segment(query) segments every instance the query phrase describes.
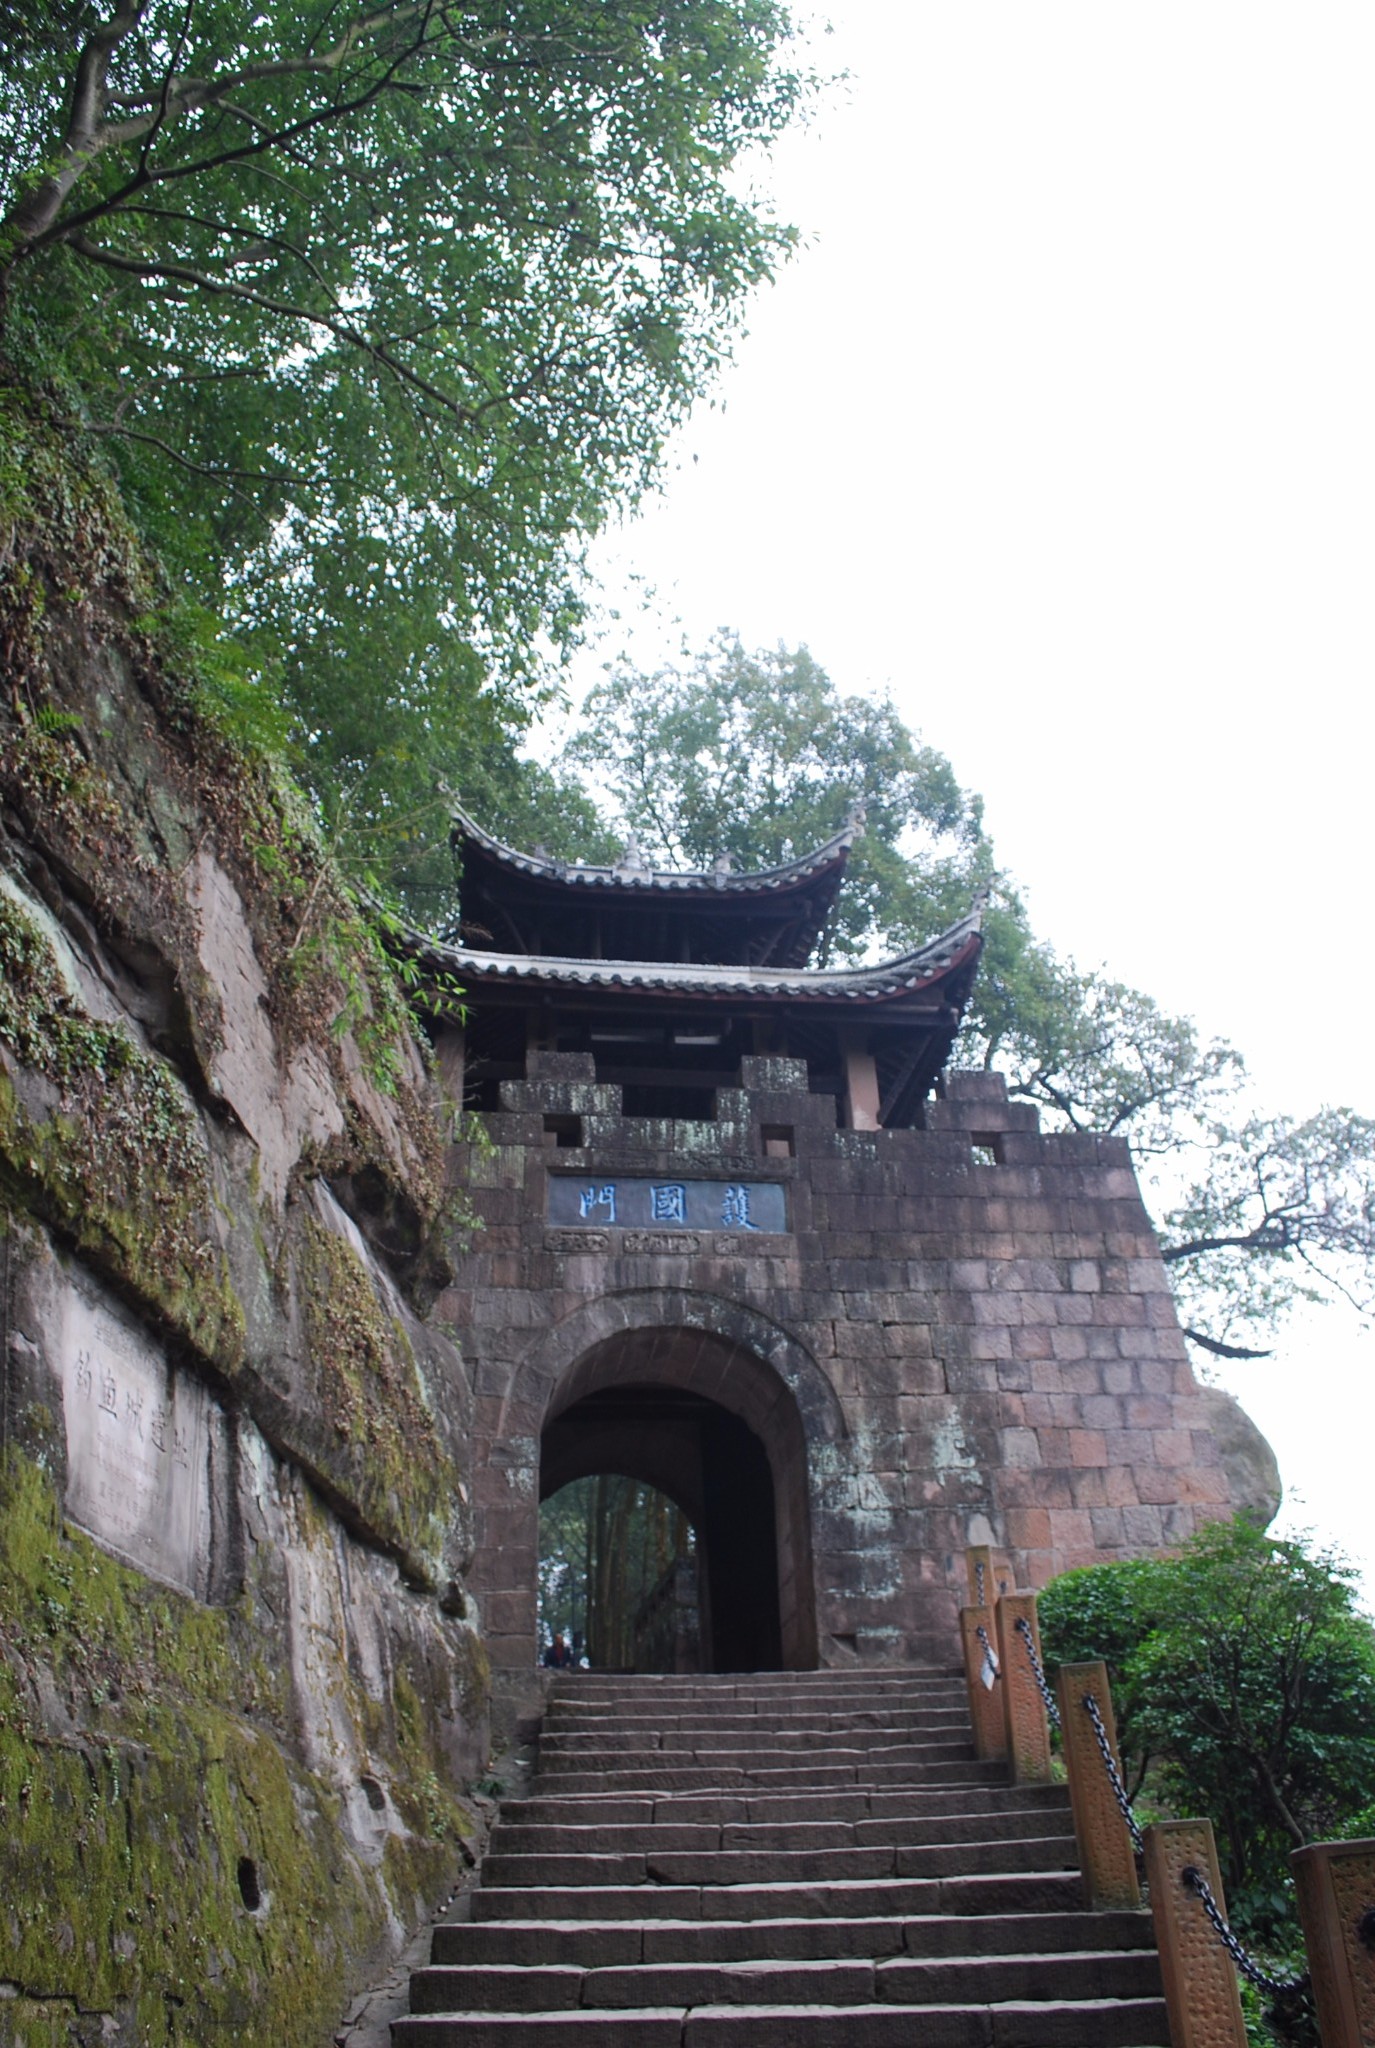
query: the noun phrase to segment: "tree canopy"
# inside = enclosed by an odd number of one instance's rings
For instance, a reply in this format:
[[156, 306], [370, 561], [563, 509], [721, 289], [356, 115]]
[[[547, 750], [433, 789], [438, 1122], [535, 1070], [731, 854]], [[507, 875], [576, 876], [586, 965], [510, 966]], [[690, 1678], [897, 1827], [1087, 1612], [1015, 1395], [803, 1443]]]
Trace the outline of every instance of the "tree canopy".
[[45, 392], [52, 421], [103, 451], [177, 588], [204, 604], [207, 637], [235, 636], [254, 684], [285, 697], [325, 808], [358, 813], [362, 839], [407, 844], [411, 813], [431, 798], [442, 763], [512, 720], [510, 694], [576, 626], [585, 539], [653, 476], [663, 439], [722, 359], [748, 290], [773, 272], [792, 240], [745, 187], [741, 154], [776, 137], [807, 95], [780, 0], [406, 0], [370, 6], [318, 0], [16, 0], [0, 32], [0, 303], [4, 370]]
[[866, 817], [821, 954], [829, 959], [888, 956], [926, 941], [982, 900], [986, 949], [956, 1057], [961, 1064], [998, 1065], [1014, 1095], [1037, 1104], [1047, 1127], [1125, 1134], [1142, 1166], [1187, 1333], [1210, 1354], [1255, 1356], [1288, 1308], [1303, 1299], [1343, 1298], [1367, 1313], [1375, 1304], [1375, 1123], [1349, 1109], [1327, 1107], [1306, 1118], [1256, 1112], [1242, 1055], [1106, 973], [1083, 973], [1035, 935], [1014, 879], [998, 864], [977, 797], [962, 787], [949, 761], [909, 731], [890, 700], [843, 694], [804, 648], [748, 652], [727, 632], [695, 659], [645, 675], [615, 664], [588, 697], [561, 757], [544, 770], [548, 828], [538, 835], [566, 855], [591, 852], [574, 837], [593, 808], [605, 834], [634, 834], [647, 855], [665, 865], [706, 868], [725, 852], [742, 868], [773, 864], [825, 842], [858, 804]]

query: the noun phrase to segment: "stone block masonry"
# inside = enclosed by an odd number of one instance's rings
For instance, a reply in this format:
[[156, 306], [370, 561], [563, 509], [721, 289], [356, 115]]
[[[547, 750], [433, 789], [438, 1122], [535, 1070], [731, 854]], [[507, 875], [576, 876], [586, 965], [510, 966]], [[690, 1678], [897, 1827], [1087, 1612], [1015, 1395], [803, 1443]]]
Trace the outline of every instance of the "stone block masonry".
[[[456, 1323], [474, 1379], [475, 1555], [471, 1582], [495, 1664], [519, 1669], [532, 1663], [541, 1439], [557, 1419], [614, 1384], [691, 1392], [742, 1417], [766, 1447], [775, 1482], [782, 1578], [798, 1611], [783, 1626], [785, 1663], [950, 1660], [966, 1543], [993, 1543], [1011, 1583], [1035, 1588], [1065, 1569], [1169, 1545], [1237, 1505], [1213, 1430], [1210, 1397], [1195, 1382], [1124, 1140], [1045, 1133], [995, 1074], [953, 1072], [921, 1129], [837, 1130], [832, 1103], [809, 1092], [802, 1063], [746, 1057], [739, 1089], [717, 1091], [715, 1121], [695, 1123], [622, 1117], [617, 1088], [596, 1084], [591, 1057], [533, 1053], [526, 1080], [502, 1084], [500, 1109], [483, 1118], [491, 1149], [475, 1174], [461, 1155], [452, 1166], [491, 1225], [455, 1258], [456, 1284], [437, 1306]], [[765, 1184], [769, 1229], [741, 1220], [741, 1200]], [[692, 1215], [675, 1215], [682, 1184], [692, 1183]], [[706, 1213], [713, 1182], [725, 1220]]]

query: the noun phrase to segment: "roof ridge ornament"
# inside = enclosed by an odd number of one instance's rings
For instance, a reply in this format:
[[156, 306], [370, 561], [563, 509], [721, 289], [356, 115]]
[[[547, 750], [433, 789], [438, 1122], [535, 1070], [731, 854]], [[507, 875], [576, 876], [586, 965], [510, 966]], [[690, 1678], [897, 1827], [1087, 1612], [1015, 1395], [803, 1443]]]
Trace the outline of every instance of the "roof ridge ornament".
[[645, 856], [636, 832], [632, 829], [627, 836], [621, 855], [616, 864], [616, 872], [621, 873], [649, 875], [654, 872]]

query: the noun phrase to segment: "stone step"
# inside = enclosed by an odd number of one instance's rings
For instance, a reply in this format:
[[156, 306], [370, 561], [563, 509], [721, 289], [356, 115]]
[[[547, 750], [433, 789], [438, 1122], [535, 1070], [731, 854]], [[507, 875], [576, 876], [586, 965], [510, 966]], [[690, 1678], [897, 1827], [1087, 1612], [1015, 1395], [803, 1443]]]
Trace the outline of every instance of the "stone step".
[[837, 1746], [847, 1751], [905, 1753], [909, 1750], [969, 1754], [968, 1716], [927, 1727], [896, 1727], [885, 1722], [867, 1726], [780, 1727], [768, 1717], [734, 1725], [705, 1722], [689, 1728], [657, 1727], [645, 1723], [632, 1730], [601, 1729], [543, 1733], [538, 1741], [541, 1766], [551, 1757], [599, 1754], [655, 1755], [666, 1752], [694, 1752], [706, 1755], [775, 1749], [784, 1754], [828, 1751]]
[[916, 1918], [932, 1915], [1033, 1914], [1082, 1911], [1082, 1888], [1077, 1871], [1051, 1870], [940, 1878], [835, 1879], [806, 1882], [741, 1883], [729, 1888], [689, 1884], [645, 1886], [540, 1886], [537, 1890], [484, 1884], [473, 1892], [470, 1905], [474, 1922], [503, 1919], [716, 1920], [901, 1917]]
[[908, 1692], [912, 1686], [957, 1686], [963, 1675], [958, 1665], [878, 1665], [867, 1671], [695, 1671], [678, 1675], [669, 1671], [560, 1671], [553, 1699], [561, 1700], [582, 1694], [607, 1694], [616, 1700], [651, 1698], [681, 1692], [709, 1699], [722, 1692], [749, 1692], [753, 1694], [780, 1694], [816, 1692], [861, 1692], [875, 1696], [889, 1692]]
[[736, 1692], [708, 1697], [697, 1694], [647, 1697], [564, 1693], [553, 1696], [545, 1713], [551, 1722], [618, 1716], [642, 1718], [660, 1715], [726, 1713], [781, 1716], [953, 1711], [967, 1704], [967, 1688], [961, 1680], [880, 1693], [868, 1689], [814, 1691], [788, 1696]]
[[630, 1793], [611, 1798], [596, 1793], [550, 1794], [502, 1802], [502, 1820], [531, 1825], [554, 1823], [585, 1824], [592, 1815], [612, 1825], [712, 1822], [784, 1822], [817, 1818], [843, 1820], [897, 1818], [920, 1823], [939, 1816], [1046, 1811], [1068, 1814], [1068, 1793], [1063, 1786], [982, 1785], [887, 1790], [861, 1788], [782, 1792]]
[[883, 1721], [867, 1726], [841, 1725], [796, 1729], [769, 1716], [752, 1717], [736, 1727], [709, 1720], [693, 1728], [663, 1728], [647, 1722], [632, 1730], [575, 1728], [566, 1732], [545, 1730], [539, 1738], [539, 1752], [644, 1751], [651, 1754], [665, 1748], [701, 1750], [714, 1754], [733, 1749], [753, 1751], [761, 1747], [812, 1751], [838, 1744], [843, 1748], [867, 1751], [888, 1747], [902, 1749], [952, 1745], [967, 1751], [970, 1743], [968, 1715], [958, 1719], [950, 1716], [931, 1728], [896, 1727]]
[[862, 1786], [909, 1789], [923, 1786], [988, 1785], [1007, 1782], [1005, 1764], [967, 1758], [907, 1765], [873, 1761], [852, 1753], [839, 1759], [833, 1751], [825, 1760], [789, 1764], [693, 1762], [666, 1757], [633, 1766], [599, 1769], [587, 1759], [561, 1765], [548, 1773], [538, 1770], [532, 1784], [542, 1795], [566, 1792], [649, 1790], [680, 1791], [750, 1787], [762, 1791]]
[[849, 1956], [961, 1957], [1070, 1951], [1151, 1949], [1153, 1931], [1149, 1913], [1089, 1913], [1081, 1911], [969, 1915], [934, 1913], [913, 1917], [755, 1919], [733, 1921], [685, 1920], [499, 1920], [441, 1924], [434, 1931], [433, 1961], [437, 1964], [567, 1964], [586, 1969], [651, 1962], [745, 1961], [762, 1955], [801, 1960]]
[[[528, 1823], [503, 1817], [491, 1837], [491, 1854], [559, 1855], [696, 1850], [801, 1851], [877, 1846], [910, 1846], [918, 1835], [907, 1816], [891, 1816], [850, 1820], [685, 1822], [666, 1819], [645, 1823], [578, 1822], [569, 1820]], [[918, 1836], [923, 1846], [1041, 1836], [1065, 1830], [1048, 1828], [1045, 1808], [1033, 1808], [1018, 1812], [995, 1810], [983, 1813], [922, 1817]]]
[[678, 1680], [580, 1674], [560, 1682], [545, 1722], [533, 1784], [502, 1810], [465, 1923], [436, 1929], [431, 1965], [413, 1977], [411, 2016], [393, 2026], [394, 2048], [557, 2048], [581, 2038], [594, 2048], [1161, 2048], [1169, 2039], [1149, 1915], [1084, 1912], [1065, 1788], [1011, 1786], [1005, 1764], [974, 1759], [962, 1686], [933, 1673]]
[[771, 1956], [740, 1961], [659, 1962], [584, 1968], [559, 1963], [435, 1965], [414, 1972], [411, 1989], [412, 2011], [433, 2013], [507, 2011], [537, 2012], [594, 2007], [623, 2009], [731, 2004], [987, 2004], [1020, 2001], [1132, 1999], [1161, 1996], [1159, 1964], [1154, 1952], [1076, 1951], [1056, 1954], [978, 1955], [972, 1957], [779, 1959]]
[[1033, 1871], [1076, 1866], [1076, 1845], [1073, 1834], [928, 1846], [876, 1845], [800, 1851], [653, 1849], [638, 1852], [568, 1855], [507, 1854], [495, 1847], [484, 1860], [483, 1881], [498, 1887], [608, 1885], [730, 1885], [886, 1877], [939, 1877], [975, 1873]]
[[858, 2008], [829, 2005], [726, 2006], [611, 2012], [589, 2009], [522, 2014], [415, 2014], [392, 2023], [394, 2048], [557, 2048], [560, 2043], [585, 2038], [591, 2048], [1154, 2048], [1169, 2041], [1163, 1999], [1123, 2001], [1064, 2001], [972, 2006], [872, 2005]]
[[[657, 1747], [667, 1735], [686, 1738], [696, 1734], [736, 1733], [742, 1736], [781, 1732], [778, 1717], [768, 1712], [752, 1713], [565, 1716], [544, 1722], [541, 1743], [600, 1743], [609, 1748], [627, 1740]], [[940, 1708], [789, 1716], [784, 1732], [791, 1740], [885, 1735], [889, 1740], [922, 1735], [934, 1739], [953, 1731], [967, 1738], [969, 1723], [967, 1707]]]

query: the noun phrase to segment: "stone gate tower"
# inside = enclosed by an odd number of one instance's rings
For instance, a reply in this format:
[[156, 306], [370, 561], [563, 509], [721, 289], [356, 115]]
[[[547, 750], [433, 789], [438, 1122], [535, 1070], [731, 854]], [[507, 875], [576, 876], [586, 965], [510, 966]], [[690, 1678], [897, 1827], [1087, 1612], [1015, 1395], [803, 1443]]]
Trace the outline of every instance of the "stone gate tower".
[[459, 818], [462, 924], [452, 942], [422, 947], [422, 964], [464, 986], [464, 1026], [435, 1024], [441, 1066], [481, 1126], [457, 1165], [481, 1222], [441, 1308], [458, 1325], [475, 1392], [476, 1556], [470, 1580], [494, 1665], [515, 1674], [534, 1664], [538, 1501], [577, 1476], [611, 1470], [655, 1485], [682, 1506], [699, 1533], [706, 1669], [950, 1659], [965, 1544], [991, 1541], [1021, 1584], [1037, 1585], [1066, 1567], [1169, 1545], [1233, 1504], [1209, 1393], [1195, 1384], [1125, 1140], [1040, 1132], [1033, 1108], [1010, 1101], [997, 1074], [945, 1071], [982, 945], [976, 914], [906, 957], [868, 968], [820, 969], [807, 965], [837, 894], [856, 827], [794, 864], [754, 874], [653, 872], [631, 848], [616, 867], [570, 865], [513, 851]]

